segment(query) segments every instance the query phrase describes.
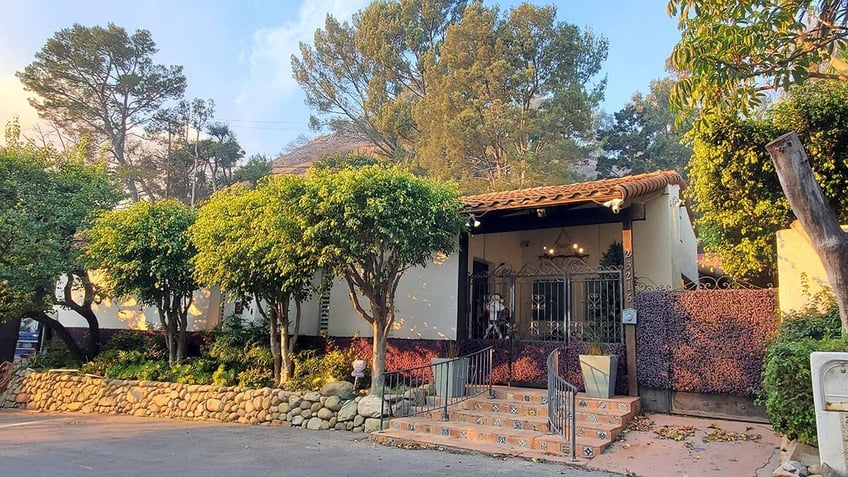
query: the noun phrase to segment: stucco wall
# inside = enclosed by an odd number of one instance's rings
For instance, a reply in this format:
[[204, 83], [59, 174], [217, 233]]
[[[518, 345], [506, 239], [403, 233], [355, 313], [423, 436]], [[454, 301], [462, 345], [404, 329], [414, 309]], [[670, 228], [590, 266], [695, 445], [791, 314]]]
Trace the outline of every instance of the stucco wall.
[[822, 264], [818, 256], [802, 231], [792, 228], [778, 231], [776, 235], [778, 273], [779, 289], [778, 287], [779, 307], [781, 312], [786, 313], [806, 307], [810, 302], [810, 298], [829, 286], [827, 277]]
[[[407, 271], [401, 279], [396, 295], [396, 317], [394, 326], [389, 336], [394, 338], [449, 339], [456, 339], [457, 304], [458, 254], [443, 259], [435, 258], [425, 267], [416, 267]], [[329, 336], [372, 336], [370, 325], [355, 312], [350, 299], [347, 284], [340, 280], [336, 280], [331, 291], [328, 330]], [[366, 299], [360, 302], [366, 310], [370, 310]]]

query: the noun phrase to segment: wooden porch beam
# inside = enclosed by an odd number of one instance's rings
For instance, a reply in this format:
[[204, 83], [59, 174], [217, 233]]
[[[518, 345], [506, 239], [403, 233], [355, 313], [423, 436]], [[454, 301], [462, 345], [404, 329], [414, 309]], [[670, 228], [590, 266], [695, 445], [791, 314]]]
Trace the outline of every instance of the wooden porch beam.
[[[554, 207], [546, 208], [542, 217], [537, 214], [536, 209], [528, 209], [524, 211], [494, 211], [478, 217], [481, 225], [469, 231], [474, 235], [493, 233], [510, 232], [587, 225], [595, 225], [611, 223], [621, 223], [625, 217], [629, 216], [631, 220], [645, 220], [645, 204], [633, 204], [617, 214], [613, 213], [610, 209], [601, 206], [582, 209], [569, 209], [565, 207]], [[517, 212], [522, 215], [511, 215]]]
[[[623, 283], [623, 298], [624, 308], [633, 308], [635, 300], [635, 281], [633, 251], [633, 245], [632, 224], [633, 218], [630, 214], [630, 209], [625, 211], [625, 215], [622, 225], [623, 269], [622, 277]], [[636, 357], [636, 324], [624, 324], [625, 340], [625, 346], [628, 380], [628, 396], [638, 397], [638, 387]]]
[[457, 304], [456, 340], [461, 340], [469, 337], [467, 324], [468, 316], [467, 310], [468, 294], [468, 284], [469, 276], [468, 272], [469, 252], [469, 235], [466, 233], [461, 233], [459, 238], [458, 257], [458, 281]]

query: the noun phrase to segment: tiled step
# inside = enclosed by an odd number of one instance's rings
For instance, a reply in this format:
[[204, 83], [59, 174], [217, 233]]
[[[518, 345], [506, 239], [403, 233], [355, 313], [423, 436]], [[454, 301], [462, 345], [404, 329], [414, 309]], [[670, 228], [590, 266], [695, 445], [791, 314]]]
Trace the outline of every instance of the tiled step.
[[[541, 389], [532, 389], [498, 386], [493, 386], [491, 396], [488, 392], [448, 407], [448, 421], [443, 420], [445, 411], [441, 408], [432, 409], [415, 416], [392, 419], [382, 433], [382, 439], [400, 439], [412, 442], [417, 435], [423, 441], [438, 441], [435, 445], [456, 448], [474, 448], [481, 447], [499, 449], [504, 454], [538, 452], [556, 456], [569, 456], [570, 442], [555, 434], [547, 434], [548, 426], [547, 390]], [[609, 399], [591, 398], [580, 392], [575, 397], [576, 439], [575, 452], [583, 458], [591, 458], [599, 454], [623, 431], [624, 427], [640, 409], [639, 398], [617, 396]]]
[[[436, 421], [425, 418], [398, 418], [390, 421], [388, 427], [382, 434], [396, 435], [399, 431], [414, 435], [429, 436], [436, 435], [447, 438], [453, 438], [452, 447], [463, 447], [471, 443], [485, 443], [507, 449], [534, 450], [546, 453], [565, 456], [569, 456], [569, 442], [557, 435], [521, 429], [496, 428], [472, 423], [452, 421]], [[576, 454], [589, 458], [602, 452], [611, 443], [596, 438], [578, 435], [576, 439]]]

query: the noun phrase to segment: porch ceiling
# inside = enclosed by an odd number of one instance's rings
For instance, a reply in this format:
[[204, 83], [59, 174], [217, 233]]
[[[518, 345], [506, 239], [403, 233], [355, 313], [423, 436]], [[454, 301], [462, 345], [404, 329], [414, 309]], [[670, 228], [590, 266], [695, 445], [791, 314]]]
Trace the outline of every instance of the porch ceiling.
[[566, 185], [550, 186], [466, 196], [462, 199], [465, 213], [481, 213], [567, 205], [576, 206], [583, 204], [600, 204], [618, 198], [623, 202], [629, 201], [661, 191], [668, 185], [673, 184], [685, 186], [685, 181], [676, 171], [669, 170]]

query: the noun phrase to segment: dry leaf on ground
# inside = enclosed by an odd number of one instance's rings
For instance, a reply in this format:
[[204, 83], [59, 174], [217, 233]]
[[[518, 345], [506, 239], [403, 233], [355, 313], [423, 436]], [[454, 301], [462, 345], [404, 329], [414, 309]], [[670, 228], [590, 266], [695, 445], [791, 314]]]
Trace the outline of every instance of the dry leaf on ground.
[[669, 439], [677, 441], [681, 441], [694, 435], [696, 428], [692, 426], [674, 426], [665, 425], [657, 427], [654, 431], [661, 439]]

